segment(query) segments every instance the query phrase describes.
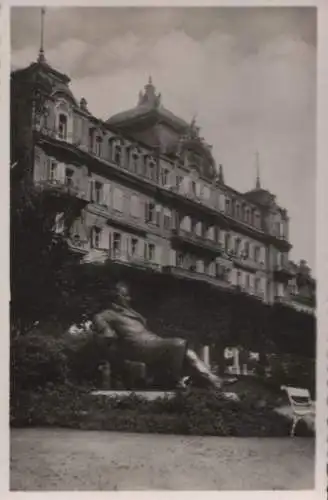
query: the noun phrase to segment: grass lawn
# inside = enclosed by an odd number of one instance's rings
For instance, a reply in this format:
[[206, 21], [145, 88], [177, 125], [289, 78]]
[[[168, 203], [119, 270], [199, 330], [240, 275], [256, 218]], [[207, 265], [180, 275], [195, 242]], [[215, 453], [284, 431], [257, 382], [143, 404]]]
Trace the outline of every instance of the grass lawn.
[[47, 429], [29, 428], [31, 429], [11, 429], [11, 467], [10, 486], [11, 490], [19, 491], [126, 490], [267, 490], [274, 489], [283, 490], [314, 489], [314, 438], [245, 438], [223, 437], [180, 436], [57, 429], [53, 428]]

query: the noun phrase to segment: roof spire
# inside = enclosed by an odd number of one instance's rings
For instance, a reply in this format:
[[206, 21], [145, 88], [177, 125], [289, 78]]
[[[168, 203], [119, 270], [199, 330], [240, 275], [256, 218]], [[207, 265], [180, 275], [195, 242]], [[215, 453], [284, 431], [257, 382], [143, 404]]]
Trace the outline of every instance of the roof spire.
[[39, 51], [38, 60], [39, 63], [43, 63], [46, 61], [44, 51], [44, 25], [45, 9], [43, 6], [41, 9], [41, 24], [40, 43], [40, 47]]
[[221, 163], [219, 166], [218, 181], [219, 183], [224, 184], [224, 177], [223, 166]]
[[260, 174], [259, 156], [259, 154], [257, 150], [256, 152], [256, 188], [257, 190], [261, 189]]

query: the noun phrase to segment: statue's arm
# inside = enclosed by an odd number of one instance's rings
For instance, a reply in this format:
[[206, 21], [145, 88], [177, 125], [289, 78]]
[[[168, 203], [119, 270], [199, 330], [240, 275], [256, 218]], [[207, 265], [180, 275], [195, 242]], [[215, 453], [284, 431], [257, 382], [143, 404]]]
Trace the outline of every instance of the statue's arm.
[[105, 311], [96, 315], [95, 316], [93, 322], [95, 327], [97, 331], [107, 338], [117, 338], [117, 336], [115, 332], [111, 326], [110, 327], [111, 319], [111, 315], [110, 311]]

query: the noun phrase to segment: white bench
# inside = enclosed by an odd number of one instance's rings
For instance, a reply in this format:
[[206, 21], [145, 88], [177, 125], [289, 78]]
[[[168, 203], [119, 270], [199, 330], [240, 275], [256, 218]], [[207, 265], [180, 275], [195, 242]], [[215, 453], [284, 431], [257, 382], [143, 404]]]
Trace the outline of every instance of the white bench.
[[287, 386], [281, 386], [281, 390], [284, 390], [287, 394], [288, 398], [292, 411], [292, 415], [293, 421], [290, 436], [294, 437], [297, 424], [300, 420], [305, 420], [309, 416], [314, 417], [315, 413], [315, 405], [311, 398], [310, 393], [307, 389], [291, 387]]

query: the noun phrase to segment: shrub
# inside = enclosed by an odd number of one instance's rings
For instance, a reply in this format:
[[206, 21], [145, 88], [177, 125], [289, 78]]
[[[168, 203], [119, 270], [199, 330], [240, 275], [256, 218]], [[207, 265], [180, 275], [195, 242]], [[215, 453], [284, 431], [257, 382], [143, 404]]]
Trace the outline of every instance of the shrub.
[[[251, 401], [234, 402], [225, 400], [211, 391], [193, 391], [187, 394], [177, 393], [175, 397], [148, 401], [133, 394], [125, 398], [94, 397], [86, 390], [71, 385], [59, 386], [49, 385], [36, 392], [24, 392], [13, 403], [11, 409], [11, 425], [16, 427], [29, 426], [54, 426], [95, 430], [104, 430], [138, 432], [147, 432], [194, 435], [239, 436], [245, 437], [250, 436], [288, 436], [290, 429], [290, 421], [268, 408], [259, 408]], [[307, 435], [311, 434], [304, 425], [299, 424], [297, 434]]]
[[31, 390], [43, 387], [48, 383], [61, 384], [66, 382], [68, 373], [68, 363], [67, 357], [64, 352], [64, 340], [36, 333], [25, 336], [22, 336], [12, 340], [11, 345], [11, 378], [12, 392], [24, 390]]

